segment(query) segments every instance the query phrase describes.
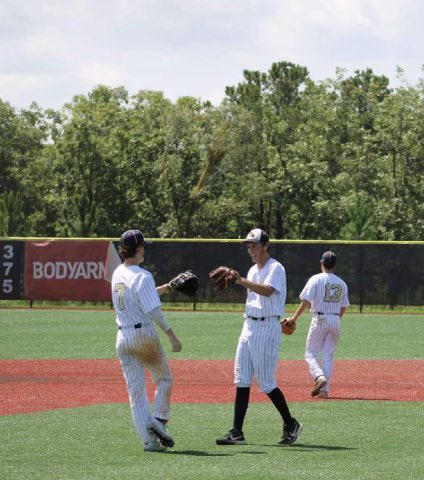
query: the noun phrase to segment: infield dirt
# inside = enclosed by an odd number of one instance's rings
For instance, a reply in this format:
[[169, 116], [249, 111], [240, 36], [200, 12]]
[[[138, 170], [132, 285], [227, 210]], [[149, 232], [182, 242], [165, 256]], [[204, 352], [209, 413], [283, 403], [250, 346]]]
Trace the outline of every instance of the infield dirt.
[[[127, 393], [118, 360], [113, 359], [83, 360], [0, 360], [0, 415], [20, 414], [55, 409], [79, 407], [98, 404], [127, 402]], [[335, 368], [330, 400], [355, 400], [420, 402], [424, 401], [424, 360], [337, 360], [335, 364]], [[234, 398], [233, 373], [233, 360], [170, 360], [174, 378], [172, 401], [176, 403], [232, 403]], [[310, 398], [311, 381], [305, 362], [284, 360], [280, 362], [277, 374], [277, 381], [289, 402], [300, 401], [329, 401]], [[268, 397], [258, 391], [257, 386], [252, 387], [251, 402], [269, 402]], [[147, 375], [149, 399], [153, 400], [154, 388], [151, 379]]]

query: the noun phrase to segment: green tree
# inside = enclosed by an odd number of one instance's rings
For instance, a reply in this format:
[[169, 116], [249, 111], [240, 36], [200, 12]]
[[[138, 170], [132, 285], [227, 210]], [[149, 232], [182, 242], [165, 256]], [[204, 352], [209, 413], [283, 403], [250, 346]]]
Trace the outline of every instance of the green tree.
[[211, 177], [218, 166], [224, 154], [219, 137], [214, 130], [214, 108], [209, 104], [204, 104], [198, 100], [190, 97], [179, 98], [174, 106], [171, 114], [167, 120], [165, 142], [165, 149], [158, 159], [159, 173], [159, 194], [163, 206], [166, 206], [168, 214], [166, 221], [160, 226], [160, 233], [165, 236], [199, 236], [205, 231], [201, 226], [209, 223], [209, 212], [202, 208], [206, 201]]
[[242, 237], [253, 226], [265, 227], [273, 238], [336, 238], [414, 240], [422, 238], [424, 231], [424, 102], [424, 81], [392, 90], [386, 77], [375, 75], [371, 69], [359, 70], [348, 78], [341, 69], [334, 80], [316, 83], [309, 79], [307, 68], [288, 62], [277, 62], [266, 72], [245, 70], [243, 82], [226, 88], [226, 97], [219, 107], [188, 96], [172, 103], [160, 92], [142, 90], [131, 98], [123, 87], [115, 88], [99, 85], [87, 95], [76, 96], [59, 111], [43, 110], [34, 103], [29, 109], [17, 111], [7, 103], [0, 101], [0, 231], [9, 234], [35, 235], [116, 236], [126, 228], [141, 227], [148, 236], [181, 237]]
[[377, 233], [376, 220], [374, 214], [374, 209], [369, 197], [364, 193], [360, 194], [354, 194], [347, 205], [348, 222], [342, 227], [340, 234], [340, 238], [346, 240], [377, 240]]
[[20, 125], [20, 121], [19, 116], [9, 103], [0, 100], [0, 170], [1, 174], [0, 179], [0, 193], [11, 190], [17, 189], [19, 185], [14, 174], [15, 165], [18, 164], [20, 155], [20, 141], [23, 131]]
[[130, 228], [143, 228], [147, 236], [160, 236], [160, 225], [165, 222], [168, 215], [168, 210], [159, 194], [159, 187], [161, 171], [160, 162], [160, 156], [164, 153], [166, 142], [166, 127], [173, 107], [171, 102], [165, 98], [161, 92], [142, 90], [131, 98], [129, 108], [125, 111], [126, 123], [126, 139], [118, 174], [126, 204], [126, 210], [121, 218], [122, 226]]
[[23, 232], [24, 219], [25, 217], [23, 209], [24, 202], [23, 201], [22, 194], [19, 192], [4, 192], [0, 196], [0, 237], [17, 236]]
[[331, 130], [335, 116], [333, 99], [329, 94], [325, 84], [317, 85], [312, 82], [308, 82], [297, 109], [300, 113], [300, 117], [291, 135], [291, 141], [286, 150], [287, 163], [284, 172], [286, 186], [284, 191], [286, 199], [284, 212], [287, 231], [286, 238], [331, 238], [333, 232], [337, 229], [340, 213], [340, 201], [334, 181], [339, 171], [333, 138], [331, 134]]
[[3, 200], [9, 208], [13, 208], [14, 214], [19, 215], [15, 208], [19, 207], [22, 214], [18, 216], [16, 220], [10, 219], [11, 224], [9, 226], [16, 234], [18, 226], [12, 226], [19, 219], [19, 231], [26, 234], [30, 228], [29, 218], [37, 208], [37, 204], [33, 202], [34, 194], [33, 180], [25, 182], [28, 170], [31, 166], [42, 153], [48, 136], [48, 129], [44, 113], [35, 102], [26, 110], [22, 110], [18, 112], [7, 103], [0, 100], [0, 194], [6, 194]]
[[[271, 235], [281, 239], [288, 234], [286, 211], [291, 203], [288, 194], [291, 180], [287, 174], [293, 140], [293, 132], [297, 127], [301, 117], [298, 107], [304, 93], [305, 86], [309, 80], [307, 69], [289, 62], [280, 62], [273, 64], [267, 73], [244, 71], [245, 80], [236, 87], [226, 87], [226, 93], [228, 101], [244, 108], [248, 113], [241, 117], [243, 123], [250, 122], [243, 130], [239, 129], [239, 148], [228, 159], [235, 165], [235, 172], [243, 172], [245, 188], [244, 192], [249, 192], [250, 203], [249, 208], [253, 214], [253, 223], [267, 229]], [[248, 226], [242, 225], [243, 231]]]
[[99, 225], [100, 217], [99, 211], [91, 192], [86, 192], [82, 194], [81, 198], [73, 199], [73, 206], [72, 211], [78, 213], [73, 218], [69, 218], [65, 210], [65, 221], [63, 231], [65, 237], [78, 237], [82, 238], [87, 237], [95, 237]]
[[394, 240], [413, 240], [422, 239], [424, 234], [424, 109], [423, 101], [424, 95], [424, 80], [420, 79], [416, 89], [409, 86], [399, 88], [396, 92], [385, 100], [380, 106], [376, 120], [377, 133], [373, 139], [371, 146], [379, 158], [378, 178], [381, 185], [381, 191], [379, 213], [383, 238]]
[[333, 130], [338, 146], [337, 153], [340, 171], [348, 174], [351, 180], [351, 188], [355, 191], [364, 191], [373, 196], [377, 194], [378, 188], [378, 174], [379, 164], [375, 160], [369, 148], [371, 139], [375, 134], [375, 118], [379, 105], [392, 94], [388, 87], [389, 80], [385, 77], [375, 75], [370, 68], [365, 71], [356, 71], [354, 76], [346, 78], [341, 73], [335, 82], [331, 84], [335, 101], [336, 115]]
[[56, 223], [56, 231], [63, 236], [75, 228], [85, 230], [90, 224], [90, 231], [100, 236], [115, 236], [122, 228], [122, 221], [125, 220], [127, 202], [123, 183], [120, 174], [122, 170], [122, 156], [127, 139], [125, 107], [128, 101], [128, 95], [125, 89], [121, 88], [112, 89], [105, 86], [98, 86], [86, 96], [76, 96], [71, 103], [66, 105], [61, 113], [56, 119], [52, 170], [56, 180], [55, 193], [58, 203], [58, 215]]

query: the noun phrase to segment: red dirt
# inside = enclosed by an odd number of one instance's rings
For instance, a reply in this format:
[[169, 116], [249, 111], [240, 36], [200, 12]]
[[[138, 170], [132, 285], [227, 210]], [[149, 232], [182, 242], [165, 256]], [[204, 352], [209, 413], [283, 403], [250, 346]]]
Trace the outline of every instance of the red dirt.
[[[127, 402], [127, 393], [118, 361], [109, 359], [83, 360], [0, 360], [0, 415], [8, 415], [107, 403], [118, 403]], [[424, 360], [381, 360], [363, 361], [337, 360], [335, 366], [331, 398], [337, 400], [364, 400], [424, 402]], [[174, 376], [174, 383], [172, 399], [173, 403], [232, 403], [234, 398], [233, 375], [233, 361], [183, 360], [172, 360], [171, 365]], [[278, 370], [278, 383], [289, 401], [322, 401], [310, 398], [311, 381], [305, 361], [281, 361]], [[251, 400], [257, 402], [269, 401], [254, 385], [252, 389]], [[153, 398], [154, 388], [149, 378], [149, 399]]]

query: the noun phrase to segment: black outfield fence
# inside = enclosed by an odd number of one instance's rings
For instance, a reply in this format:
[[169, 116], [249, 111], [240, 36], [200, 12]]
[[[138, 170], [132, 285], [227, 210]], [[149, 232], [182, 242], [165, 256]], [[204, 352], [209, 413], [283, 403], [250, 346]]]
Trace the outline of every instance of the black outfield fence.
[[[279, 240], [271, 242], [270, 253], [284, 265], [287, 275], [287, 303], [297, 303], [299, 294], [308, 278], [321, 270], [319, 261], [323, 252], [329, 250], [335, 251], [338, 257], [336, 273], [346, 281], [349, 289], [350, 304], [359, 305], [409, 305], [413, 306], [424, 305], [424, 242], [352, 242], [330, 241], [302, 241]], [[191, 269], [200, 277], [201, 285], [196, 301], [200, 303], [244, 303], [246, 294], [245, 289], [236, 285], [223, 292], [216, 292], [208, 278], [208, 273], [214, 268], [220, 265], [231, 266], [245, 275], [252, 264], [245, 245], [238, 240], [201, 240], [197, 239], [183, 240], [173, 240], [153, 239], [154, 244], [148, 247], [144, 266], [152, 272], [158, 284], [165, 283], [182, 270]], [[53, 242], [60, 239], [0, 239], [0, 299], [25, 299], [25, 241], [40, 242], [48, 240]], [[193, 302], [191, 298], [174, 293], [167, 296], [167, 300]], [[117, 245], [116, 239], [92, 239], [93, 242], [111, 240]], [[73, 300], [71, 290], [68, 299]]]
[[[338, 260], [335, 272], [346, 281], [349, 289], [350, 304], [359, 305], [424, 305], [424, 242], [394, 243], [382, 242], [378, 243], [306, 242], [275, 241], [270, 244], [270, 254], [285, 266], [287, 277], [287, 303], [297, 303], [299, 293], [310, 276], [320, 272], [320, 259], [324, 251], [331, 250], [337, 254]], [[238, 241], [229, 241], [223, 242], [213, 240], [209, 241], [161, 241], [152, 245], [146, 256], [146, 267], [155, 273], [158, 283], [163, 282], [182, 269], [190, 268], [200, 277], [201, 285], [197, 301], [212, 303], [223, 302], [244, 303], [246, 294], [245, 289], [236, 285], [223, 292], [217, 292], [208, 279], [208, 273], [217, 266], [226, 265], [235, 268], [244, 276], [252, 264], [245, 245]]]

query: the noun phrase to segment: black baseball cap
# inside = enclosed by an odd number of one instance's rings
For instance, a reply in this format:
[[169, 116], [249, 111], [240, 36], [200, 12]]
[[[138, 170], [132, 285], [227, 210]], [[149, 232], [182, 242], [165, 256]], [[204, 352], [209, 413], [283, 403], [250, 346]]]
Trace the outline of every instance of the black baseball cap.
[[322, 256], [321, 261], [325, 268], [330, 270], [334, 268], [335, 267], [337, 258], [335, 253], [331, 251], [326, 251]]
[[257, 228], [251, 230], [243, 241], [243, 243], [265, 244], [269, 243], [269, 236], [264, 230]]
[[150, 244], [153, 242], [146, 241], [144, 236], [142, 232], [138, 230], [129, 230], [124, 232], [121, 236], [120, 243], [121, 246], [126, 247], [135, 247], [139, 245], [145, 245]]

